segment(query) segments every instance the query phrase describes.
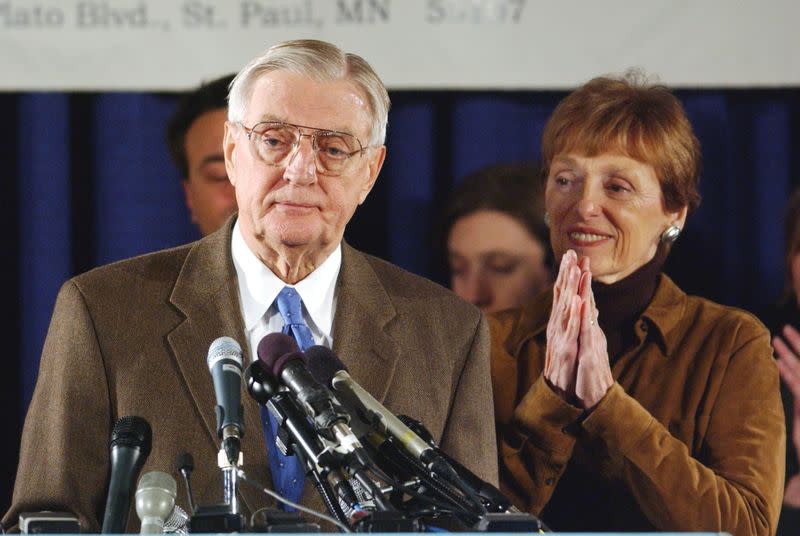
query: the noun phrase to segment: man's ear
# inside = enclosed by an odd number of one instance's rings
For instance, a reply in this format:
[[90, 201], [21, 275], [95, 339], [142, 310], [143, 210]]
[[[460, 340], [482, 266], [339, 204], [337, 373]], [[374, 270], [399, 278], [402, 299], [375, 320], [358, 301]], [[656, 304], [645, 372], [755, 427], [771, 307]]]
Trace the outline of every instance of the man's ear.
[[227, 120], [224, 125], [223, 150], [225, 166], [228, 178], [232, 185], [235, 186], [235, 164], [234, 151], [236, 144], [236, 129], [239, 127]]
[[368, 167], [369, 173], [368, 178], [362, 187], [359, 197], [359, 205], [363, 203], [367, 197], [376, 182], [385, 160], [386, 152], [386, 148], [384, 144], [382, 146], [369, 149], [369, 158]]

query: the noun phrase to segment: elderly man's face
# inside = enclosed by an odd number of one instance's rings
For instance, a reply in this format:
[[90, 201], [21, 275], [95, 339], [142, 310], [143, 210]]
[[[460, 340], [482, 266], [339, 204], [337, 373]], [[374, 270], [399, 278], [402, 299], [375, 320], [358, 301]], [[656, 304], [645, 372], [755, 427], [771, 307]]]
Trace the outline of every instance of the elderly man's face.
[[[280, 252], [290, 251], [310, 255], [330, 253], [342, 239], [345, 226], [359, 204], [364, 201], [375, 182], [384, 158], [385, 147], [370, 148], [362, 154], [353, 154], [342, 174], [334, 176], [320, 172], [310, 137], [302, 136], [296, 153], [280, 166], [271, 165], [258, 158], [244, 128], [226, 123], [225, 156], [229, 177], [235, 188], [239, 211], [239, 223], [246, 242], [262, 260]], [[287, 71], [274, 71], [263, 76], [255, 82], [242, 123], [248, 129], [264, 121], [278, 121], [307, 127], [345, 132], [356, 136], [364, 146], [368, 145], [371, 125], [370, 111], [366, 100], [351, 82], [344, 80], [318, 82]], [[304, 135], [314, 131], [303, 128]]]

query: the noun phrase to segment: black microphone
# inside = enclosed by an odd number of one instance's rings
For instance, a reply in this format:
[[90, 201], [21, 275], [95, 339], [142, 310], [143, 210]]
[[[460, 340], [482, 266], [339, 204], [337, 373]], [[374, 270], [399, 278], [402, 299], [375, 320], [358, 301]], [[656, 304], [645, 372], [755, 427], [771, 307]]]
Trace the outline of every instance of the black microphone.
[[377, 427], [383, 434], [392, 436], [401, 443], [408, 452], [427, 466], [431, 461], [430, 456], [437, 457], [435, 450], [404, 424], [400, 420], [350, 377], [346, 367], [333, 351], [323, 346], [313, 346], [307, 350], [306, 357], [308, 361], [308, 367], [321, 382], [331, 386], [334, 390], [359, 404], [367, 421]]
[[[317, 436], [311, 428], [305, 415], [298, 407], [287, 391], [281, 391], [277, 380], [270, 372], [266, 371], [265, 366], [261, 361], [255, 361], [246, 368], [244, 378], [249, 395], [260, 404], [267, 407], [276, 418], [279, 426], [283, 426], [292, 440], [288, 443], [279, 442], [279, 446], [284, 453], [299, 455], [303, 461], [307, 461], [326, 471], [332, 466], [333, 461], [331, 457], [332, 453], [321, 445]], [[296, 448], [291, 448], [292, 442]]]
[[309, 370], [326, 385], [330, 385], [338, 393], [359, 405], [364, 419], [386, 436], [391, 436], [403, 446], [405, 450], [432, 472], [460, 486], [469, 495], [474, 496], [474, 489], [465, 484], [453, 468], [442, 455], [407, 426], [396, 416], [373, 397], [350, 376], [345, 366], [333, 351], [323, 346], [314, 346], [305, 351]]
[[389, 502], [384, 499], [380, 489], [365, 473], [365, 469], [374, 465], [366, 450], [348, 425], [350, 417], [328, 389], [317, 381], [307, 369], [305, 355], [300, 351], [292, 337], [282, 333], [272, 333], [265, 336], [259, 343], [257, 352], [259, 359], [267, 370], [283, 381], [312, 420], [319, 435], [333, 443], [333, 449], [345, 454], [347, 461], [346, 465], [352, 474], [371, 494], [374, 501], [382, 510], [389, 511], [394, 509]]
[[241, 386], [243, 365], [242, 352], [240, 345], [233, 339], [229, 337], [219, 337], [213, 341], [209, 348], [207, 360], [214, 386], [217, 403], [216, 410], [218, 433], [229, 463], [233, 466], [237, 466], [241, 449], [240, 440], [244, 433], [243, 416], [243, 408], [241, 402]]
[[[306, 474], [311, 476], [329, 511], [341, 521], [346, 523], [346, 519], [330, 490], [331, 484], [340, 496], [344, 495], [346, 503], [351, 504], [357, 501], [345, 493], [352, 488], [338, 475], [341, 462], [339, 453], [322, 444], [319, 436], [311, 426], [305, 414], [299, 407], [289, 391], [281, 389], [278, 381], [259, 359], [249, 365], [245, 371], [244, 377], [248, 392], [258, 403], [266, 407], [274, 417], [280, 429], [285, 431], [285, 435], [279, 433], [275, 443], [285, 455], [295, 454], [304, 466]], [[292, 351], [296, 346], [290, 345], [282, 350]], [[276, 346], [287, 342], [278, 340]]]
[[419, 421], [405, 415], [399, 415], [398, 418], [431, 446], [452, 466], [463, 482], [475, 490], [477, 494], [488, 506], [489, 511], [494, 513], [509, 512], [515, 513], [520, 512], [500, 490], [491, 484], [483, 480], [439, 448], [428, 429]]
[[110, 442], [111, 474], [102, 528], [101, 532], [105, 534], [114, 533], [123, 533], [126, 529], [133, 491], [138, 475], [151, 450], [152, 432], [149, 423], [143, 418], [136, 416], [127, 416], [121, 418], [115, 423]]
[[306, 366], [306, 359], [291, 336], [281, 333], [272, 333], [265, 336], [259, 343], [257, 352], [259, 359], [268, 371], [281, 380], [289, 388], [308, 415], [313, 421], [318, 432], [331, 441], [335, 441], [341, 445], [349, 452], [363, 448], [347, 425], [350, 416], [339, 408], [341, 407], [328, 389], [316, 381]]

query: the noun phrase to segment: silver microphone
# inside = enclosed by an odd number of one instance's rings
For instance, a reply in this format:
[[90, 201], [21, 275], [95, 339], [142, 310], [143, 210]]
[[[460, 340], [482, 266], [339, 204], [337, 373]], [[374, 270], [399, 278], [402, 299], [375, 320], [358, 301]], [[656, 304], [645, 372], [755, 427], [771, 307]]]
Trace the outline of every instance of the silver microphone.
[[135, 496], [136, 511], [141, 521], [140, 534], [161, 534], [164, 530], [165, 521], [173, 512], [177, 490], [177, 486], [173, 477], [166, 473], [159, 471], [153, 471], [144, 474], [140, 479]]
[[188, 530], [187, 525], [189, 520], [189, 516], [181, 507], [176, 504], [171, 514], [164, 523], [163, 533], [168, 534], [175, 534], [184, 535], [188, 534]]

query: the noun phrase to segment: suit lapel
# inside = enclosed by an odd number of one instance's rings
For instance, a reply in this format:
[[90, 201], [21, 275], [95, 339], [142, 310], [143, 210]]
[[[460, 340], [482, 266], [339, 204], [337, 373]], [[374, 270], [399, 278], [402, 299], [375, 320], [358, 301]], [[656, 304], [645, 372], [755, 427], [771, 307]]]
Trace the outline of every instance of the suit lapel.
[[[235, 219], [231, 219], [224, 228], [196, 244], [187, 257], [177, 278], [170, 302], [185, 315], [185, 320], [166, 336], [173, 356], [191, 395], [199, 415], [216, 449], [220, 447], [217, 435], [215, 411], [216, 398], [206, 359], [209, 346], [216, 337], [229, 336], [238, 341], [245, 353], [245, 367], [249, 362], [248, 347], [240, 312], [237, 278], [230, 250], [232, 226]], [[266, 451], [258, 405], [250, 398], [243, 381], [242, 390], [242, 401], [244, 408], [245, 432], [242, 442], [242, 451], [249, 454], [245, 458], [245, 471], [254, 478], [271, 482], [271, 475], [264, 473]], [[240, 487], [240, 495], [251, 512], [264, 501], [261, 495], [247, 487]], [[257, 459], [247, 459], [255, 455]]]
[[397, 314], [390, 297], [365, 255], [342, 243], [342, 266], [338, 282], [337, 301], [333, 333], [333, 349], [348, 368], [350, 375], [379, 401], [383, 402], [392, 379], [399, 356], [399, 350], [396, 341], [389, 335], [388, 328]]

